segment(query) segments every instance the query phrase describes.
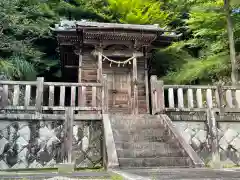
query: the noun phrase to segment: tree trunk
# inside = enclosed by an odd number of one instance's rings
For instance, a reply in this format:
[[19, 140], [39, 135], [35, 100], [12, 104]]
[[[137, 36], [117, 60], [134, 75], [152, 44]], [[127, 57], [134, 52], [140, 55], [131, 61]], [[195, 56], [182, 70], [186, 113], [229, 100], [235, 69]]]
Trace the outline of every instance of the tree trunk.
[[226, 13], [227, 23], [228, 36], [229, 40], [230, 55], [232, 71], [231, 74], [232, 84], [234, 85], [238, 83], [238, 70], [237, 66], [236, 57], [235, 44], [234, 39], [233, 26], [230, 11], [230, 0], [224, 0], [224, 8]]

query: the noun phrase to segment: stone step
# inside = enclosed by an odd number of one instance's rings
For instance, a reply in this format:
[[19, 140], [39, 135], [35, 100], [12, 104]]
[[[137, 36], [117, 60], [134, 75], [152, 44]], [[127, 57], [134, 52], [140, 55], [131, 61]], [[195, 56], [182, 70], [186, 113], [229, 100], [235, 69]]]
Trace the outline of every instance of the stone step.
[[186, 153], [183, 152], [180, 148], [176, 148], [169, 146], [166, 145], [164, 148], [165, 149], [161, 149], [155, 148], [157, 149], [153, 149], [149, 147], [148, 147], [144, 149], [123, 149], [119, 148], [117, 149], [117, 153], [119, 158], [146, 158], [169, 157], [186, 157]]
[[117, 136], [114, 136], [115, 141], [118, 142], [128, 142], [137, 143], [142, 141], [149, 142], [165, 142], [165, 138], [166, 138], [168, 137], [163, 138], [165, 137], [148, 136], [144, 136], [134, 135], [131, 136], [127, 135], [122, 135], [121, 137]]
[[119, 161], [120, 167], [190, 167], [192, 164], [191, 159], [187, 157], [161, 157], [157, 158], [119, 158]]
[[168, 138], [167, 130], [161, 129], [143, 129], [139, 130], [127, 129], [118, 130], [114, 129], [113, 132], [114, 137], [115, 141], [125, 141], [127, 142], [132, 140], [133, 141], [163, 141], [164, 138]]
[[160, 124], [154, 126], [151, 124], [146, 125], [138, 124], [133, 124], [129, 125], [127, 124], [125, 125], [112, 125], [112, 129], [117, 132], [118, 130], [122, 132], [127, 131], [134, 132], [138, 132], [140, 133], [142, 131], [150, 129], [150, 130], [157, 131], [166, 131], [165, 127]]
[[159, 135], [158, 137], [154, 136], [145, 136], [147, 137], [141, 136], [137, 136], [139, 135], [133, 136], [131, 137], [127, 135], [125, 136], [117, 136], [115, 133], [114, 136], [114, 140], [116, 144], [129, 143], [135, 144], [140, 143], [164, 143], [168, 144], [173, 145], [176, 147], [181, 147], [177, 139], [168, 135], [162, 136], [160, 137]]
[[127, 127], [145, 128], [154, 128], [158, 127], [160, 128], [164, 127], [160, 120], [158, 119], [153, 118], [145, 119], [132, 117], [131, 119], [127, 119], [123, 117], [121, 119], [117, 119], [115, 118], [111, 120], [112, 127], [118, 128]]
[[168, 149], [172, 148], [179, 149], [179, 147], [178, 147], [173, 144], [168, 144], [164, 142], [140, 142], [142, 141], [138, 142], [134, 142], [128, 141], [130, 142], [115, 141], [116, 147], [118, 149], [124, 149], [141, 150], [145, 150], [152, 149], [152, 150], [156, 149], [161, 150], [159, 149], [165, 150], [163, 149]]
[[154, 115], [138, 114], [140, 115], [126, 115], [128, 116], [124, 115], [116, 115], [112, 116], [113, 119], [120, 120], [131, 120], [129, 121], [135, 120], [140, 121], [138, 120], [143, 120], [147, 121], [149, 119], [154, 119], [158, 120], [161, 119]]
[[159, 119], [155, 117], [146, 117], [144, 118], [131, 116], [127, 117], [124, 116], [117, 118], [112, 118], [112, 121], [117, 124], [121, 124], [126, 122], [131, 123], [138, 123], [140, 122], [145, 124], [154, 123], [152, 122], [157, 123], [161, 123], [160, 119]]

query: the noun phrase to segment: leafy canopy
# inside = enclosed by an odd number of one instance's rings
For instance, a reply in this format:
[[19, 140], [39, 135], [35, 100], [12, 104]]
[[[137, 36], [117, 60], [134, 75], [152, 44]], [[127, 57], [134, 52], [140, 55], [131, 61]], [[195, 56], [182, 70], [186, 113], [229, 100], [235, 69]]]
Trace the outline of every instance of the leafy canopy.
[[[226, 77], [230, 77], [230, 66], [228, 40], [226, 24], [226, 18], [223, 9], [223, 1], [221, 0], [203, 1], [202, 1], [192, 6], [189, 12], [189, 19], [186, 20], [186, 25], [190, 32], [189, 38], [183, 41], [174, 44], [165, 50], [166, 53], [169, 53], [172, 49], [176, 49], [187, 52], [190, 56], [184, 60], [180, 59], [183, 63], [181, 66], [175, 67], [175, 69], [167, 74], [167, 76], [163, 78], [168, 82], [175, 83], [195, 83], [200, 81], [203, 83], [210, 83], [223, 80]], [[240, 23], [240, 14], [232, 14], [232, 17], [235, 23], [234, 30], [236, 47], [239, 51]]]

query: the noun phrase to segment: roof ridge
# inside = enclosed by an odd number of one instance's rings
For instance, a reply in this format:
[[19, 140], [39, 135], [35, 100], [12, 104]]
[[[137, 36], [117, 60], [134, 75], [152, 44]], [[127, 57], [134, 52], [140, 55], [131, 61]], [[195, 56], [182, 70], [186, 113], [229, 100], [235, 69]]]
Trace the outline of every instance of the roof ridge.
[[144, 25], [140, 24], [131, 24], [115, 23], [111, 23], [99, 22], [83, 20], [78, 21], [74, 20], [61, 20], [60, 23], [55, 25], [57, 27], [63, 27], [66, 29], [76, 28], [76, 26], [91, 27], [102, 27], [107, 28], [105, 27], [114, 28], [132, 29], [153, 30], [160, 31], [165, 31], [165, 29], [161, 28], [160, 28], [158, 24], [148, 24]]

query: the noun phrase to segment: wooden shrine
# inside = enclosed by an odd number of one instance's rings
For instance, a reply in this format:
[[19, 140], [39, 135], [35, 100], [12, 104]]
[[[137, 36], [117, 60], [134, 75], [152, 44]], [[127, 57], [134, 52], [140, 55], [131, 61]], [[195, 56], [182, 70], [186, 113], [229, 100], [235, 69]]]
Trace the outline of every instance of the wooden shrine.
[[[59, 45], [63, 76], [64, 81], [69, 82], [102, 82], [103, 73], [107, 75], [108, 91], [108, 101], [109, 111], [113, 113], [120, 112], [138, 114], [139, 113], [150, 113], [149, 76], [149, 56], [154, 48], [166, 46], [178, 37], [175, 35], [166, 35], [164, 30], [157, 25], [140, 25], [103, 23], [83, 21], [69, 21], [65, 20], [55, 27]], [[81, 98], [79, 95], [79, 102]]]

